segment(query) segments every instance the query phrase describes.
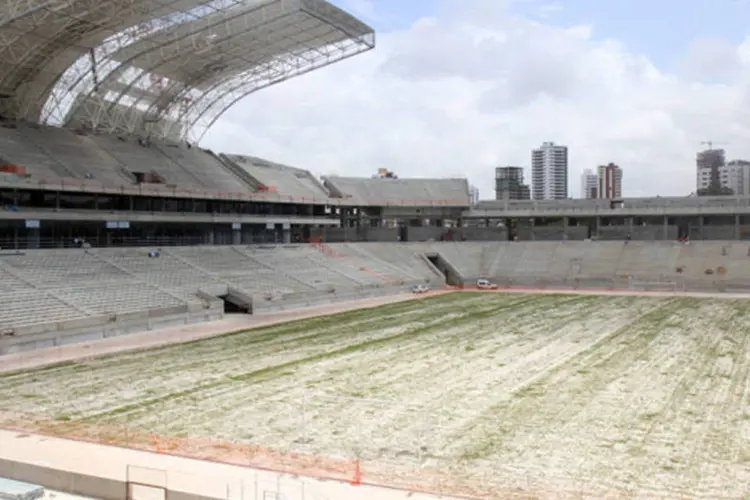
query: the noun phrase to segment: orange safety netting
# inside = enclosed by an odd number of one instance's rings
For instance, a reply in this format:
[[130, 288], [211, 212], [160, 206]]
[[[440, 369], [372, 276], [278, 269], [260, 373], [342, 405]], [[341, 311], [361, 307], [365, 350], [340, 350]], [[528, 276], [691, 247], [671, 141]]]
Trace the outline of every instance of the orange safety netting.
[[14, 414], [0, 414], [0, 429], [23, 433], [28, 433], [180, 457], [248, 467], [255, 469], [311, 477], [322, 480], [333, 480], [347, 482], [353, 486], [367, 485], [401, 489], [412, 492], [435, 493], [470, 499], [529, 498], [527, 493], [518, 488], [500, 484], [490, 484], [473, 477], [462, 477], [440, 469], [424, 467], [417, 468], [360, 459], [355, 456], [348, 458], [335, 458], [288, 451], [282, 451], [247, 443], [242, 443], [202, 436], [178, 437], [159, 436], [147, 430], [108, 425], [97, 425], [88, 423], [52, 420], [36, 415]]

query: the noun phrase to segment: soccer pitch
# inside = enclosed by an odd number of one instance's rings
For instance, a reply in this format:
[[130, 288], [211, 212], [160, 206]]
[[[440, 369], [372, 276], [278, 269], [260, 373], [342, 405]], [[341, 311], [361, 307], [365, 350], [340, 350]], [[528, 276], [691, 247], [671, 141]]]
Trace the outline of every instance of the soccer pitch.
[[746, 300], [669, 297], [455, 293], [269, 327], [186, 344], [66, 364], [0, 376], [0, 406], [4, 411], [34, 413], [59, 421], [131, 426], [167, 436], [207, 436], [253, 443], [272, 448], [416, 467], [437, 467], [459, 477], [491, 477], [498, 482], [541, 484], [553, 488], [670, 496], [741, 497], [750, 479], [750, 318]]

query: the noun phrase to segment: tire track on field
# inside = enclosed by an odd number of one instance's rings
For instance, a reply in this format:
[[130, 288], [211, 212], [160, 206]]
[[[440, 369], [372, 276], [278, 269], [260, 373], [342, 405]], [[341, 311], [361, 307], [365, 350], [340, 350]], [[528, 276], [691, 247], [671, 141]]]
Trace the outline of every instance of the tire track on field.
[[[511, 308], [516, 306], [517, 304], [531, 300], [528, 296], [517, 296], [515, 301], [511, 302], [507, 300], [497, 300], [492, 302], [490, 311], [485, 309], [470, 311], [465, 311], [464, 317], [469, 315], [476, 316], [477, 312], [484, 314], [489, 314], [493, 311], [499, 308]], [[290, 379], [290, 384], [294, 385], [295, 380], [299, 378], [300, 374], [298, 372], [293, 379]], [[233, 405], [237, 403], [237, 397], [232, 395], [231, 400]], [[222, 393], [226, 393], [229, 394], [233, 389], [227, 392], [222, 389], [220, 389]], [[263, 395], [266, 397], [272, 397], [273, 393]], [[204, 400], [211, 399], [211, 395], [203, 398]], [[214, 406], [218, 403], [215, 401], [211, 401], [212, 406]], [[278, 390], [282, 392], [286, 392], [283, 388]], [[278, 404], [278, 401], [273, 402]]]
[[[4, 407], [26, 410], [31, 406], [45, 412], [68, 412], [72, 400], [76, 401], [77, 410], [84, 410], [87, 404], [101, 407], [108, 400], [129, 400], [133, 402], [149, 396], [153, 398], [188, 389], [195, 383], [192, 379], [218, 379], [233, 363], [246, 366], [247, 360], [277, 354], [309, 349], [309, 345], [300, 340], [297, 344], [278, 341], [280, 335], [294, 335], [288, 323], [283, 328], [273, 327], [260, 330], [276, 330], [269, 333], [271, 339], [262, 337], [255, 341], [257, 330], [196, 342], [189, 345], [173, 346], [92, 361], [33, 371], [18, 375], [0, 377], [5, 382], [0, 390], [0, 396], [4, 396]], [[385, 306], [386, 312], [394, 310], [392, 323], [403, 322], [403, 309], [411, 313], [411, 319], [424, 319], [430, 317], [423, 305], [411, 304], [407, 307], [396, 304]], [[373, 317], [372, 311], [360, 311], [356, 313], [343, 313], [353, 320], [363, 315], [373, 329], [382, 322], [383, 310]], [[352, 334], [347, 329], [327, 329], [319, 332], [339, 340], [331, 342], [340, 344]], [[442, 296], [437, 296], [437, 310], [452, 309], [456, 298], [449, 301]], [[311, 338], [305, 332], [306, 322], [296, 322], [294, 327], [298, 337]], [[321, 329], [332, 322], [315, 321]], [[241, 339], [242, 347], [235, 342], [227, 342], [228, 338]], [[30, 401], [25, 392], [28, 387], [34, 399]], [[138, 390], [139, 380], [144, 380], [145, 384]], [[227, 355], [228, 351], [234, 353], [233, 359]], [[46, 380], [46, 375], [52, 376], [53, 380]], [[467, 302], [478, 301], [477, 296]], [[134, 379], [133, 373], [142, 375]], [[193, 373], [187, 368], [197, 368]], [[69, 396], [61, 398], [61, 393]]]
[[[667, 485], [663, 483], [660, 488], [643, 490], [649, 464], [639, 463], [640, 455], [633, 455], [632, 449], [615, 451], [611, 445], [615, 443], [630, 442], [633, 430], [633, 425], [625, 425], [627, 439], [616, 439], [617, 433], [612, 429], [616, 425], [637, 418], [643, 418], [643, 407], [652, 407], [655, 402], [663, 403], [663, 392], [655, 391], [649, 394], [646, 387], [638, 386], [629, 391], [624, 401], [617, 398], [608, 405], [620, 410], [614, 415], [605, 413], [600, 417], [604, 419], [605, 427], [589, 436], [576, 433], [574, 428], [570, 428], [569, 440], [586, 443], [586, 452], [580, 451], [581, 457], [573, 469], [580, 474], [585, 469], [589, 481], [613, 490], [628, 491], [646, 495], [675, 495], [677, 490], [666, 491]], [[689, 372], [685, 369], [674, 382], [674, 368], [693, 366], [699, 355], [690, 345], [686, 345], [680, 352], [687, 355], [687, 359], [677, 358], [669, 347], [682, 332], [677, 333], [673, 331], [670, 337], [664, 338], [665, 332], [660, 337], [663, 345], [657, 352], [657, 356], [649, 356], [649, 361], [641, 366], [635, 371], [627, 371], [624, 376], [628, 381], [651, 380], [650, 387], [673, 386], [670, 395], [675, 394]], [[587, 421], [585, 416], [580, 415], [575, 419], [570, 421], [569, 425], [578, 424], [581, 429], [591, 429], [593, 424]], [[661, 367], [658, 378], [649, 377], [649, 372], [653, 372], [655, 367]], [[554, 449], [570, 448], [571, 442], [559, 443]], [[606, 464], [615, 460], [620, 466], [615, 469], [608, 468]], [[592, 409], [588, 407], [582, 412], [602, 410], [599, 405]], [[602, 449], [602, 441], [611, 446]], [[641, 471], [637, 476], [631, 473], [636, 470]], [[665, 366], [663, 361], [673, 360]], [[661, 329], [659, 325], [654, 325], [655, 330]], [[643, 429], [644, 433], [650, 429]]]
[[[541, 424], [551, 424], [544, 416], [543, 407], [550, 403], [558, 410], [557, 421], [566, 415], [580, 411], [569, 399], [568, 395], [562, 391], [548, 397], [543, 387], [551, 384], [553, 378], [561, 375], [563, 371], [583, 369], [601, 348], [611, 348], [614, 340], [623, 337], [629, 337], [632, 329], [639, 323], [647, 322], [665, 313], [665, 311], [677, 308], [677, 299], [660, 299], [655, 302], [653, 308], [642, 314], [629, 324], [599, 336], [591, 343], [571, 353], [567, 353], [551, 366], [514, 387], [509, 392], [507, 398], [487, 411], [482, 417], [483, 425], [478, 433], [486, 435], [485, 442], [465, 447], [463, 451], [463, 458], [474, 460], [486, 457], [497, 452], [501, 442], [506, 438], [510, 441], [512, 429], [508, 423], [499, 429], [495, 427], [496, 415], [502, 415], [503, 422], [524, 422], [521, 426], [516, 425], [516, 433], [525, 434], [530, 429], [538, 430]], [[618, 344], [614, 346], [617, 351], [626, 354], [633, 351], [633, 345], [622, 346]], [[522, 399], [514, 401], [513, 396]], [[640, 337], [639, 332], [633, 339]], [[606, 383], [602, 379], [599, 384]]]
[[[527, 307], [533, 307], [532, 303], [541, 299], [523, 295], [519, 295], [511, 302], [507, 300], [494, 300], [488, 304], [486, 300], [484, 301], [485, 307], [478, 310], [465, 310], [461, 315], [471, 322], [477, 317], [477, 313], [484, 315], [490, 315], [498, 309], [512, 309], [523, 303]], [[293, 396], [295, 386], [299, 386], [299, 377], [305, 376], [298, 371], [293, 377], [287, 377], [288, 382], [284, 385], [275, 387], [272, 391], [265, 391], [263, 398], [273, 398], [279, 396], [279, 393], [291, 393], [290, 396]], [[329, 407], [325, 409], [325, 413], [339, 415], [338, 421], [331, 423], [330, 427], [341, 427], [341, 421], [347, 422], [352, 421], [364, 422], [360, 419], [355, 419], [360, 415], [353, 415], [351, 419], [347, 417], [347, 410], [351, 408], [356, 408], [356, 399], [349, 403], [345, 403], [343, 408], [339, 410]], [[427, 343], [431, 349], [435, 348], [439, 348], [440, 343], [436, 344], [434, 336], [427, 338], [421, 336], [417, 338], [404, 340], [407, 347], [413, 348], [417, 348], [424, 351], [424, 344]], [[218, 390], [228, 399], [224, 402], [229, 405], [237, 405], [238, 397], [232, 393], [233, 389], [226, 391], [223, 388]], [[389, 362], [394, 355], [404, 354], [401, 349], [387, 350], [384, 362]], [[377, 420], [379, 426], [393, 428], [386, 422], [390, 420], [380, 413]], [[209, 404], [214, 407], [223, 401], [216, 401], [213, 395], [202, 395], [204, 400], [211, 400]], [[313, 363], [314, 364], [301, 366], [301, 370], [314, 370], [318, 369], [317, 365]], [[350, 361], [361, 365], [361, 354], [351, 357]], [[372, 355], [368, 355], [368, 366], [371, 366], [377, 362], [377, 358], [373, 358]], [[282, 418], [281, 421], [274, 421], [274, 426], [280, 426], [289, 421]], [[257, 405], [253, 408], [260, 413], [265, 413], [265, 406], [262, 410]], [[279, 400], [267, 403], [275, 405], [285, 403]], [[436, 329], [437, 335], [444, 329], [445, 323], [442, 323], [443, 328]], [[409, 367], [401, 362], [397, 362], [395, 366]], [[345, 364], [342, 369], [345, 371], [350, 367]], [[276, 379], [267, 383], [279, 382], [279, 379]], [[451, 321], [461, 321], [461, 318], [456, 318]], [[361, 423], [357, 430], [362, 431]], [[341, 367], [341, 362], [336, 364]], [[291, 390], [286, 390], [288, 386]], [[216, 414], [221, 413], [217, 410]]]
[[[441, 369], [428, 368], [420, 370], [412, 369], [408, 373], [398, 372], [393, 375], [413, 382], [414, 387], [404, 387], [401, 383], [395, 391], [416, 396], [409, 398], [410, 407], [421, 408], [419, 421], [415, 422], [413, 416], [407, 412], [398, 412], [386, 419], [380, 418], [369, 427], [381, 428], [392, 435], [392, 441], [402, 443], [416, 438], [418, 433], [414, 427], [424, 427], [426, 417], [428, 426], [433, 429], [440, 423], [436, 422], [435, 414], [438, 410], [456, 415], [463, 421], [472, 415], [451, 410], [452, 407], [476, 392], [471, 386], [481, 386], [484, 390], [486, 383], [479, 380], [478, 373], [482, 367], [481, 360], [494, 365], [494, 361], [482, 358], [482, 350], [472, 350], [469, 354], [456, 352], [455, 361], [446, 360]], [[549, 300], [535, 301], [524, 304], [525, 308], [518, 308], [507, 312], [522, 317], [530, 307], [549, 306]], [[480, 358], [479, 364], [474, 363], [470, 373], [466, 370], [459, 370], [457, 363], [464, 363], [467, 356], [472, 358], [476, 356]], [[433, 352], [440, 351], [440, 345], [431, 341], [429, 350], [425, 351], [424, 347], [420, 347], [423, 357], [434, 357]], [[469, 324], [466, 329], [460, 330], [456, 335], [462, 335], [474, 325]], [[487, 325], [485, 335], [491, 338], [491, 325]], [[425, 380], [431, 381], [426, 387], [415, 387]], [[441, 438], [433, 433], [430, 439], [433, 443]], [[420, 366], [419, 359], [415, 359], [411, 366]], [[503, 323], [509, 323], [508, 316], [502, 316]], [[398, 402], [402, 398], [394, 398], [394, 405], [398, 406]], [[359, 422], [363, 421], [360, 415], [352, 415], [353, 419], [359, 417]], [[477, 345], [477, 338], [473, 338], [471, 344]], [[416, 450], [421, 444], [415, 444], [412, 449]], [[557, 301], [574, 303], [579, 301], [572, 300], [568, 301]], [[512, 343], [514, 339], [510, 338], [506, 342]], [[460, 378], [455, 378], [457, 370]], [[356, 406], [356, 399], [351, 403]], [[558, 321], [565, 321], [562, 317]], [[401, 362], [398, 366], [404, 366]]]
[[[416, 364], [418, 360], [405, 364], [401, 361], [393, 362], [393, 357], [406, 356], [412, 349], [425, 350], [425, 344], [430, 349], [440, 348], [441, 342], [436, 343], [434, 337], [451, 325], [455, 329], [460, 329], [466, 322], [471, 323], [479, 316], [490, 316], [501, 310], [505, 310], [517, 307], [521, 304], [534, 301], [532, 297], [517, 296], [513, 302], [501, 301], [491, 301], [488, 306], [482, 309], [466, 311], [459, 316], [448, 321], [438, 321], [422, 328], [422, 334], [417, 337], [399, 337], [395, 343], [406, 342], [406, 352], [402, 349], [389, 350], [384, 352], [384, 357], [379, 359], [377, 350], [368, 356], [367, 366], [372, 366], [378, 362], [384, 363], [402, 368], [411, 373], [410, 365]], [[362, 426], [372, 426], [389, 429], [388, 435], [395, 427], [386, 411], [379, 412], [377, 420], [362, 419], [360, 413], [362, 409], [357, 403], [357, 398], [339, 400], [326, 398], [326, 405], [319, 411], [322, 415], [318, 426], [334, 430], [341, 429], [343, 422], [358, 422], [356, 432], [367, 433], [367, 429]], [[349, 360], [355, 365], [362, 365], [361, 352], [356, 355]], [[411, 376], [402, 370], [393, 374], [402, 378]], [[310, 411], [320, 408], [314, 404], [315, 398], [311, 397], [312, 401]], [[352, 366], [352, 377], [357, 378], [356, 366]], [[305, 368], [313, 371], [318, 368], [314, 365], [310, 365]], [[341, 434], [339, 439], [347, 439], [345, 434]], [[448, 337], [447, 342], [453, 342], [453, 338]], [[416, 405], [412, 398], [410, 407]], [[398, 406], [400, 402], [394, 401], [394, 406]], [[398, 418], [398, 414], [394, 414], [393, 418]], [[285, 388], [278, 388], [282, 393]], [[365, 406], [368, 402], [362, 401]]]
[[[590, 297], [584, 301], [568, 301], [553, 303], [543, 303], [544, 308], [534, 318], [544, 318], [544, 321], [534, 321], [526, 315], [526, 311], [515, 311], [516, 315], [502, 318], [502, 324], [523, 324], [523, 334], [516, 334], [505, 336], [503, 343], [490, 345], [493, 353], [504, 350], [512, 352], [510, 363], [498, 368], [495, 361], [496, 357], [482, 359], [484, 365], [493, 376], [494, 382], [482, 386], [483, 394], [489, 396], [500, 391], [507, 392], [508, 376], [523, 369], [527, 365], [534, 365], [540, 363], [534, 355], [545, 349], [553, 350], [559, 340], [571, 336], [571, 332], [565, 329], [570, 325], [572, 320], [579, 318], [588, 311], [602, 305], [595, 298]], [[473, 365], [472, 373], [465, 374], [463, 379], [453, 379], [453, 386], [442, 390], [436, 397], [428, 399], [422, 403], [431, 407], [445, 409], [464, 403], [460, 401], [465, 398], [466, 385], [478, 384], [482, 366], [481, 362], [479, 366]], [[563, 307], [581, 305], [583, 308], [566, 309], [564, 315], [560, 312], [552, 317], [549, 312]], [[476, 418], [476, 412], [467, 413], [467, 407], [462, 407], [462, 418]], [[472, 351], [472, 356], [482, 356], [483, 350]], [[449, 366], [445, 371], [455, 370], [455, 366]], [[475, 401], [471, 401], [471, 406], [475, 406]], [[550, 331], [555, 333], [547, 335]]]
[[[395, 340], [418, 336], [430, 332], [436, 327], [446, 325], [440, 317], [437, 321], [432, 314], [433, 320], [422, 325], [397, 334], [354, 343], [332, 350], [292, 360], [279, 364], [226, 376], [221, 379], [155, 398], [151, 398], [132, 404], [121, 405], [106, 411], [88, 415], [80, 420], [87, 421], [93, 421], [127, 413], [137, 409], [143, 410], [151, 406], [168, 401], [182, 398], [229, 383], [237, 382], [248, 383], [254, 385], [279, 376], [289, 376], [278, 373], [303, 364], [355, 352], [358, 352], [386, 344]], [[487, 314], [494, 309], [488, 309], [474, 314]], [[508, 306], [503, 304], [495, 309], [501, 309]]]

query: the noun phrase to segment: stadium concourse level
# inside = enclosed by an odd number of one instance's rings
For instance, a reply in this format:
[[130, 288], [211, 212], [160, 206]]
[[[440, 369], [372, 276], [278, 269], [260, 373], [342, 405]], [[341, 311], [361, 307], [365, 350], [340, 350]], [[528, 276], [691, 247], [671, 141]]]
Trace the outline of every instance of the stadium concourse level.
[[587, 242], [502, 242], [363, 243], [268, 246], [199, 246], [195, 247], [108, 249], [45, 250], [0, 253], [0, 354], [84, 341], [148, 329], [157, 325], [216, 320], [228, 312], [250, 313], [289, 309], [344, 300], [406, 293], [416, 284], [469, 286], [482, 277], [504, 286], [655, 289], [659, 290], [744, 291], [750, 289], [750, 245], [733, 242], [704, 242], [685, 244], [674, 242]]
[[4, 122], [0, 128], [0, 173], [3, 181], [47, 185], [51, 189], [60, 184], [86, 187], [90, 193], [98, 188], [126, 188], [147, 187], [149, 195], [158, 196], [160, 189], [172, 193], [176, 190], [195, 196], [203, 194], [217, 195], [234, 199], [339, 205], [376, 206], [392, 204], [469, 207], [468, 184], [465, 179], [360, 179], [329, 177], [323, 183], [308, 171], [249, 156], [214, 153], [181, 141], [147, 140], [134, 136], [85, 133], [61, 128], [21, 122]]

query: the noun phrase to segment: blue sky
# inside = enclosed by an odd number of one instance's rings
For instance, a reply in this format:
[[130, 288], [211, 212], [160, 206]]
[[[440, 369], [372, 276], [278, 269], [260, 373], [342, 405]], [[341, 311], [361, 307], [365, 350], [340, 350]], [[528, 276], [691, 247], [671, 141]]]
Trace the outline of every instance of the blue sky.
[[[595, 39], [614, 38], [625, 44], [631, 51], [648, 56], [658, 67], [670, 71], [686, 53], [692, 41], [697, 38], [718, 37], [724, 38], [736, 45], [743, 40], [750, 30], [750, 0], [528, 0], [511, 0], [509, 12], [549, 24], [560, 26], [592, 25]], [[443, 0], [334, 0], [337, 4], [364, 19], [382, 33], [408, 28], [416, 19], [434, 14]], [[369, 9], [361, 7], [368, 4], [372, 6], [375, 15], [366, 14]]]

